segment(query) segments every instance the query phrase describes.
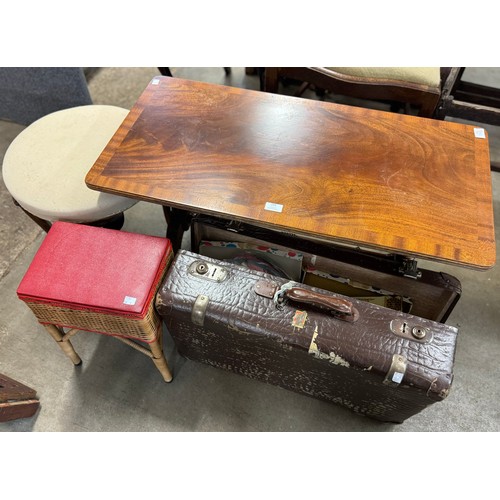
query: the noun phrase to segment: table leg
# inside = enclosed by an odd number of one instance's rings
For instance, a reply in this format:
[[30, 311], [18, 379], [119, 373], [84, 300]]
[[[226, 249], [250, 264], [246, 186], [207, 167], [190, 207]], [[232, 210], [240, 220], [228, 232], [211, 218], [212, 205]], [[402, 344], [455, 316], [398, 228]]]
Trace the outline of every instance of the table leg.
[[173, 251], [176, 252], [181, 248], [182, 240], [185, 231], [189, 229], [193, 215], [189, 212], [180, 209], [165, 207], [163, 207], [168, 226], [166, 236], [172, 242]]

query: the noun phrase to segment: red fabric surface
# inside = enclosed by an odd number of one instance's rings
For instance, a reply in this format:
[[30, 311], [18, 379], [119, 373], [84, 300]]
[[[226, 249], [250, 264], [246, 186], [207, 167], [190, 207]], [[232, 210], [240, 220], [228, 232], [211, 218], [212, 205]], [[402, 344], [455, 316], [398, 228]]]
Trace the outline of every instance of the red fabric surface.
[[172, 250], [169, 239], [63, 222], [55, 222], [40, 247], [19, 286], [17, 292], [20, 299], [46, 303], [79, 309], [89, 309], [99, 311], [110, 311], [132, 316], [143, 316], [146, 312], [166, 262], [166, 258]]

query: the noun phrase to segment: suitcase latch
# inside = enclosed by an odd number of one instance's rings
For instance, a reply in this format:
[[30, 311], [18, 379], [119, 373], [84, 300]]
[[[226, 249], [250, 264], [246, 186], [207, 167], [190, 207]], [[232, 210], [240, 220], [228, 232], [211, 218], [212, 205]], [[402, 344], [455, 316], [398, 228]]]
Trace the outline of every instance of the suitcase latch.
[[226, 268], [206, 261], [199, 260], [194, 262], [189, 266], [188, 270], [189, 274], [205, 279], [217, 282], [221, 282], [227, 279], [229, 273]]
[[431, 342], [433, 336], [431, 330], [415, 322], [411, 319], [395, 318], [390, 323], [390, 328], [393, 333], [398, 336], [414, 341], [425, 343]]

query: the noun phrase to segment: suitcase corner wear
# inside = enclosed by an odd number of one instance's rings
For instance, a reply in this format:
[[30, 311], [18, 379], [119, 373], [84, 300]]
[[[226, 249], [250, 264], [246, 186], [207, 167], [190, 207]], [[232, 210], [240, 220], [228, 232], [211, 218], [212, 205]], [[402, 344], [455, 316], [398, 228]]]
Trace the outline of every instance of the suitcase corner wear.
[[306, 395], [341, 405], [353, 411], [382, 421], [400, 423], [432, 404], [446, 398], [451, 387], [458, 329], [441, 323], [297, 282], [281, 277], [180, 249], [157, 295], [156, 306], [176, 344], [179, 353], [187, 358], [237, 373]]

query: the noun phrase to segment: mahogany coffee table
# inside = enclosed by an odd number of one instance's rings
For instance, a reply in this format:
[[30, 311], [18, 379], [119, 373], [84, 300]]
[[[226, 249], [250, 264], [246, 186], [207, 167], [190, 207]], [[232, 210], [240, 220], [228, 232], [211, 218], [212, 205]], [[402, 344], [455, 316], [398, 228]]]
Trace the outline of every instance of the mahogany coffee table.
[[304, 236], [412, 257], [417, 257], [479, 269], [489, 269], [495, 262], [495, 244], [489, 152], [487, 132], [479, 127], [416, 117], [166, 77], [154, 77], [85, 178], [92, 189], [161, 204], [171, 210], [170, 238], [174, 240], [179, 227], [187, 226], [190, 213], [207, 214], [292, 232]]

